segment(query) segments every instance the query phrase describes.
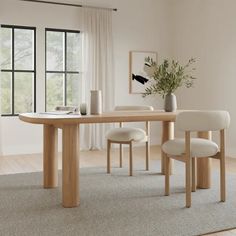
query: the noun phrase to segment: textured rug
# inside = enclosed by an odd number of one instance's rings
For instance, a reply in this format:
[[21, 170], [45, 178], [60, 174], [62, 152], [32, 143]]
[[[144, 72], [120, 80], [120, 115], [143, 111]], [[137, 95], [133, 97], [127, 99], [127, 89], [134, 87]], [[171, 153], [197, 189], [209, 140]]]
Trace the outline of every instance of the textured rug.
[[[80, 207], [76, 208], [66, 209], [61, 206], [61, 188], [46, 190], [41, 187], [42, 181], [42, 173], [17, 174], [13, 175], [4, 175], [0, 176], [0, 235], [8, 236], [35, 235], [68, 235], [91, 236], [127, 236], [131, 235], [142, 236], [151, 235], [155, 236], [194, 235], [199, 235], [204, 233], [222, 230], [228, 228], [236, 227], [236, 175], [227, 175], [227, 203], [219, 203], [219, 177], [217, 172], [213, 174], [213, 187], [209, 190], [200, 190], [192, 194], [192, 208], [188, 209], [184, 207], [185, 202], [184, 187], [184, 169], [182, 163], [176, 163], [176, 174], [171, 177], [171, 195], [168, 197], [163, 196], [164, 188], [164, 176], [158, 174], [159, 170], [156, 169], [148, 172], [143, 171], [136, 167], [133, 177], [129, 177], [127, 169], [112, 168], [112, 175], [105, 174], [105, 167], [97, 168], [82, 168], [80, 181], [81, 197], [81, 202]], [[152, 163], [152, 166], [159, 166], [159, 163]]]

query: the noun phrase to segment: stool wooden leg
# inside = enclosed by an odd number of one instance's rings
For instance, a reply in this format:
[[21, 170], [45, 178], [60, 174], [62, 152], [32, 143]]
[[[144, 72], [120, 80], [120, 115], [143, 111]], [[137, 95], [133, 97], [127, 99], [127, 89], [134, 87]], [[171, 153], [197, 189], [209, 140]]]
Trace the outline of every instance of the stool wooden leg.
[[120, 168], [122, 168], [122, 164], [123, 154], [123, 147], [121, 143], [120, 146]]
[[221, 201], [224, 202], [225, 202], [226, 198], [226, 190], [225, 181], [226, 183], [225, 176], [225, 145], [224, 130], [221, 130], [220, 133], [221, 137], [220, 135], [220, 147], [221, 145], [220, 152], [220, 185], [221, 197]]
[[146, 142], [146, 171], [150, 170], [149, 169], [149, 163], [150, 151], [150, 147], [149, 142]]
[[132, 150], [132, 140], [129, 145], [129, 175], [132, 176], [133, 174], [133, 165]]
[[191, 207], [191, 160], [192, 158], [187, 157], [185, 166], [186, 168], [186, 206], [187, 208]]
[[192, 192], [196, 192], [196, 158], [192, 158]]
[[111, 170], [110, 165], [110, 157], [111, 145], [111, 141], [109, 140], [107, 140], [107, 172], [109, 175], [110, 172], [110, 168]]
[[164, 158], [165, 162], [165, 168], [166, 166], [165, 176], [165, 195], [168, 196], [169, 196], [170, 192], [170, 186], [169, 182], [170, 174], [170, 159], [166, 154]]
[[225, 202], [226, 198], [225, 178], [225, 160], [226, 159], [222, 158], [220, 160], [220, 185], [221, 197], [221, 201], [224, 202]]

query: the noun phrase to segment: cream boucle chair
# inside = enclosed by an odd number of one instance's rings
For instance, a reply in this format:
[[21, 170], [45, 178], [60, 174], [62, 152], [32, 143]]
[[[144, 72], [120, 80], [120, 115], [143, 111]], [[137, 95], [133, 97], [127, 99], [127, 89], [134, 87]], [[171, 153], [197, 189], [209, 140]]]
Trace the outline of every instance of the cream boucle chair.
[[[165, 154], [166, 173], [165, 178], [165, 195], [169, 195], [169, 159], [172, 158], [181, 161], [185, 163], [186, 173], [186, 207], [191, 207], [191, 190], [196, 192], [196, 174], [195, 170], [196, 166], [196, 158], [206, 157], [218, 159], [220, 160], [220, 183], [221, 201], [225, 202], [225, 133], [225, 129], [229, 127], [230, 121], [230, 117], [228, 111], [186, 111], [179, 114], [176, 119], [176, 128], [181, 131], [185, 131], [185, 138], [181, 139], [175, 138], [175, 139], [166, 141], [162, 146], [162, 149]], [[220, 131], [220, 147], [213, 141], [200, 138], [191, 138], [190, 133], [190, 132], [194, 131], [198, 132], [211, 131]]]
[[[110, 160], [110, 156], [111, 144], [114, 143], [120, 144], [120, 167], [122, 167], [122, 157], [123, 155], [122, 144], [128, 144], [129, 146], [129, 175], [132, 176], [133, 174], [133, 163], [132, 146], [133, 142], [146, 142], [146, 170], [149, 170], [149, 158], [150, 148], [149, 139], [150, 135], [149, 126], [149, 122], [146, 122], [146, 130], [144, 131], [143, 129], [137, 128], [122, 127], [122, 123], [120, 123], [120, 127], [109, 130], [106, 135], [107, 141], [107, 173], [111, 173]], [[151, 106], [116, 106], [114, 110], [118, 112], [127, 111], [153, 111], [153, 107]]]

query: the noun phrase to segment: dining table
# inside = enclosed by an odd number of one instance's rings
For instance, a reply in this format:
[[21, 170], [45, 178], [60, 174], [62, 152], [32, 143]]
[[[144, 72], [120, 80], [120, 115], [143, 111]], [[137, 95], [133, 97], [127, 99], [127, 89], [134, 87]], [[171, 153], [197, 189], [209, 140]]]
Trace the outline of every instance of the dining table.
[[[166, 112], [162, 110], [156, 110], [152, 111], [120, 111], [104, 112], [98, 115], [63, 114], [46, 112], [42, 113], [25, 113], [19, 114], [19, 120], [33, 124], [43, 125], [43, 186], [47, 189], [58, 187], [58, 129], [62, 129], [62, 203], [63, 207], [77, 207], [80, 203], [80, 189], [79, 185], [80, 171], [79, 165], [80, 157], [80, 129], [81, 125], [86, 124], [112, 123], [127, 122], [144, 122], [148, 121], [153, 122], [160, 121], [162, 125], [161, 138], [161, 143], [174, 138], [174, 125], [178, 113], [183, 111], [179, 110], [172, 112]], [[211, 159], [207, 158], [198, 158], [197, 163], [197, 187], [206, 189], [211, 187]], [[165, 154], [161, 151], [161, 173], [165, 175], [165, 161], [163, 161]], [[211, 132], [199, 132], [198, 137], [209, 139], [211, 139]], [[152, 130], [153, 135], [158, 135], [158, 131]], [[174, 172], [174, 166], [172, 162], [170, 169]]]

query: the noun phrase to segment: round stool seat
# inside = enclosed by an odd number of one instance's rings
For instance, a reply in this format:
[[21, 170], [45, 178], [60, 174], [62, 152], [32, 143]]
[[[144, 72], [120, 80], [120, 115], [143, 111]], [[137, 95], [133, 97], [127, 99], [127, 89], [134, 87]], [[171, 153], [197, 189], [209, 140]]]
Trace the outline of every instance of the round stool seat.
[[124, 127], [120, 128], [116, 128], [109, 130], [106, 134], [106, 138], [109, 140], [117, 142], [128, 142], [132, 140], [137, 142], [142, 141], [146, 139], [146, 134], [144, 130], [137, 128], [133, 128]]

